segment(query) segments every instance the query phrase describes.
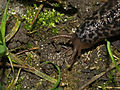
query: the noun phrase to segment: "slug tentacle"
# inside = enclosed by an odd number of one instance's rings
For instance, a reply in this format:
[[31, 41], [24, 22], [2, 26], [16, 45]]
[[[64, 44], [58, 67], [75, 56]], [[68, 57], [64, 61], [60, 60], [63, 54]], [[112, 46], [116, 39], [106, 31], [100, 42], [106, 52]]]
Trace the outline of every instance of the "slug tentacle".
[[60, 34], [62, 35], [57, 35], [51, 38], [50, 40], [53, 41], [54, 39], [61, 38], [65, 38], [72, 39], [72, 36], [67, 34]]

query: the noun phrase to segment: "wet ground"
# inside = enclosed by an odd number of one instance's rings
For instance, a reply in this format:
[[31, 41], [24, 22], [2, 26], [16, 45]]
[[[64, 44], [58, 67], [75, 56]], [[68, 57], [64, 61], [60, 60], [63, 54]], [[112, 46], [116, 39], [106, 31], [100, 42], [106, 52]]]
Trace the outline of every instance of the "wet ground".
[[[17, 56], [23, 59], [29, 54], [27, 53], [31, 53], [37, 56], [31, 62], [33, 67], [40, 68], [40, 63], [46, 61], [51, 61], [53, 62], [60, 67], [62, 75], [61, 77], [61, 81], [65, 84], [60, 86], [65, 90], [78, 90], [95, 76], [101, 73], [102, 72], [106, 71], [107, 67], [108, 69], [111, 63], [111, 60], [107, 52], [106, 46], [104, 43], [97, 46], [91, 49], [87, 50], [85, 50], [80, 58], [77, 58], [77, 61], [70, 72], [67, 69], [67, 65], [69, 64], [72, 52], [72, 50], [71, 50], [66, 53], [65, 52], [66, 48], [68, 47], [66, 44], [68, 40], [66, 39], [59, 39], [55, 40], [54, 45], [49, 41], [51, 37], [55, 36], [54, 35], [51, 31], [47, 31], [39, 30], [36, 32], [39, 34], [28, 34], [28, 33], [24, 28], [24, 24], [22, 23], [20, 27], [18, 32], [15, 35], [7, 44], [8, 47], [11, 52], [16, 54], [17, 53], [28, 49], [28, 43], [32, 45], [34, 47], [39, 47], [39, 49], [31, 51], [32, 52], [26, 52]], [[99, 8], [105, 3], [99, 0], [70, 0], [67, 2], [69, 6], [64, 10], [60, 11], [62, 12], [69, 16], [72, 16], [72, 20], [68, 20], [67, 22], [58, 24], [56, 26], [58, 30], [58, 34], [69, 34], [74, 33], [76, 29], [80, 24], [84, 23], [84, 19], [89, 16], [91, 16], [93, 12], [99, 9]], [[52, 85], [50, 82], [43, 80], [39, 77], [31, 73], [27, 72], [23, 70], [21, 73], [19, 79], [20, 77], [21, 82], [19, 83], [21, 87], [21, 90], [48, 90]], [[86, 87], [86, 90], [94, 90], [92, 89], [98, 90], [105, 87], [120, 87], [120, 79], [117, 71], [114, 69], [104, 75], [95, 81], [91, 83], [90, 84], [90, 85]], [[17, 0], [11, 0], [10, 5], [10, 7], [16, 10], [19, 10], [17, 14], [25, 13], [25, 9], [23, 1]], [[51, 65], [47, 65], [43, 67], [41, 71], [49, 75], [54, 77], [56, 76], [54, 66], [53, 68]], [[7, 32], [8, 34], [13, 26], [14, 26], [15, 22], [16, 21], [11, 18], [8, 22], [7, 27]], [[4, 79], [4, 87], [8, 86], [6, 79]], [[117, 51], [113, 46], [113, 51], [117, 52]], [[115, 56], [120, 57], [119, 54]], [[42, 84], [37, 85], [38, 83], [39, 82]], [[2, 0], [0, 2], [1, 3], [3, 3]], [[55, 9], [58, 10], [60, 9]]]

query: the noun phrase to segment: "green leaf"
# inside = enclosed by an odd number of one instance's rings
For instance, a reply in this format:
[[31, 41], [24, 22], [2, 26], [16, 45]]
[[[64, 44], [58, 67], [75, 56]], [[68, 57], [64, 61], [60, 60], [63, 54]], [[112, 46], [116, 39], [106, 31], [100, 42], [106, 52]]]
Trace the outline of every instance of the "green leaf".
[[1, 82], [0, 83], [0, 90], [3, 90]]
[[4, 45], [0, 45], [0, 57], [4, 56], [6, 53], [6, 46]]
[[62, 88], [60, 87], [57, 88], [53, 90], [62, 90]]
[[6, 49], [5, 36], [6, 23], [7, 17], [7, 12], [9, 1], [8, 2], [5, 9], [3, 17], [1, 22], [0, 31], [0, 57], [4, 56], [5, 55], [7, 50]]
[[58, 30], [54, 27], [53, 26], [52, 30], [54, 34], [57, 34], [58, 32]]
[[1, 30], [0, 28], [1, 35], [1, 39], [0, 40], [2, 40], [2, 41], [5, 45], [5, 33], [6, 25], [7, 17], [7, 13], [9, 1], [8, 2], [5, 9], [3, 17], [1, 23]]
[[2, 35], [1, 30], [1, 25], [0, 27], [0, 45], [3, 45]]

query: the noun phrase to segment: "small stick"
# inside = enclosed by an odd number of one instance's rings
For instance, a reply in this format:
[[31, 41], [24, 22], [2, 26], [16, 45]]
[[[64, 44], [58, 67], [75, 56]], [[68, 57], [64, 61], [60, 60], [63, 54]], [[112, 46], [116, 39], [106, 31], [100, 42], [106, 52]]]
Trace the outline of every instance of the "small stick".
[[[104, 87], [105, 89], [112, 90], [120, 90], [120, 87]], [[101, 88], [102, 90], [102, 87], [98, 87]]]
[[40, 47], [36, 47], [26, 50], [24, 50], [20, 52], [16, 53], [16, 55], [17, 55], [30, 51], [38, 49]]
[[12, 88], [15, 86], [18, 80], [21, 70], [21, 68], [19, 68], [16, 78], [14, 81], [13, 86], [12, 84]]
[[[77, 90], [83, 90], [89, 85], [93, 82], [100, 78], [102, 76], [106, 73], [112, 69], [116, 68], [115, 67], [114, 63], [113, 65], [112, 63], [109, 68], [108, 67], [106, 71], [99, 74], [95, 76], [89, 81]], [[118, 66], [120, 63], [119, 61], [117, 64]]]
[[33, 25], [39, 14], [39, 13], [41, 10], [43, 6], [43, 5], [42, 3], [39, 7], [35, 17], [33, 21], [32, 20], [32, 25]]
[[[13, 64], [14, 67], [19, 68], [28, 69], [30, 67], [18, 65], [17, 64]], [[9, 67], [10, 66], [11, 68], [11, 64], [7, 63], [5, 65]], [[1, 61], [0, 64], [1, 67], [3, 65]]]

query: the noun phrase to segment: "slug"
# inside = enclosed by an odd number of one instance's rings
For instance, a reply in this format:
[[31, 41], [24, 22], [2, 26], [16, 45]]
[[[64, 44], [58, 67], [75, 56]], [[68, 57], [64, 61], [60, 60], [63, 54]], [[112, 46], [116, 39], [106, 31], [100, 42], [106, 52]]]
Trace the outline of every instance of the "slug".
[[58, 35], [51, 38], [51, 40], [53, 40], [57, 38], [66, 38], [70, 39], [70, 42], [71, 40], [73, 46], [73, 50], [72, 57], [71, 56], [72, 63], [70, 67], [71, 69], [72, 67], [76, 61], [75, 58], [75, 57], [77, 53], [79, 57], [81, 54], [81, 50], [86, 49], [93, 47], [93, 46], [106, 38], [110, 38], [115, 36], [120, 35], [120, 2], [117, 0], [110, 0], [104, 4], [101, 8], [94, 13], [93, 14], [91, 17], [87, 18], [86, 18], [84, 23], [78, 27], [75, 33], [71, 35]]

